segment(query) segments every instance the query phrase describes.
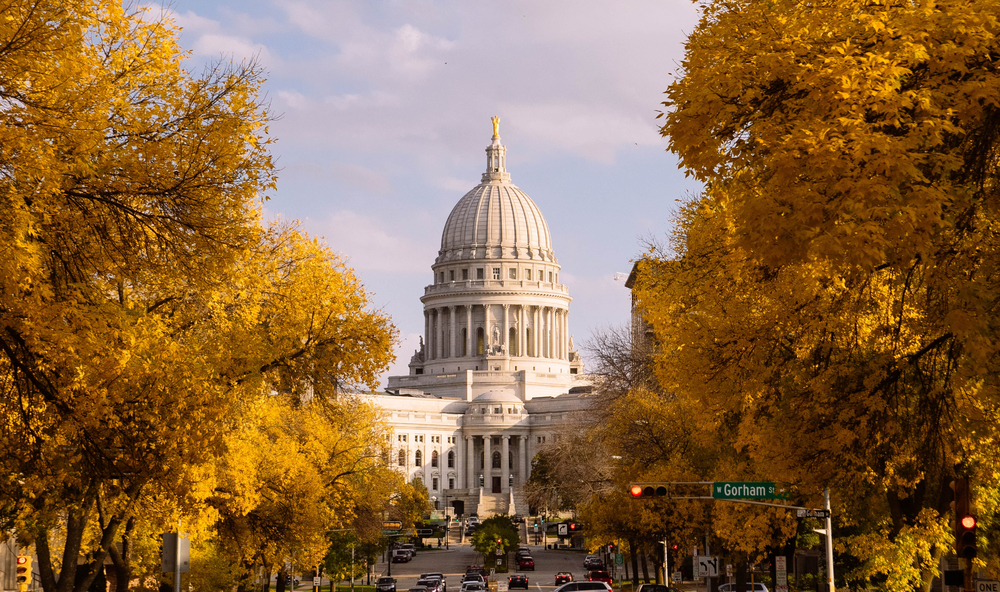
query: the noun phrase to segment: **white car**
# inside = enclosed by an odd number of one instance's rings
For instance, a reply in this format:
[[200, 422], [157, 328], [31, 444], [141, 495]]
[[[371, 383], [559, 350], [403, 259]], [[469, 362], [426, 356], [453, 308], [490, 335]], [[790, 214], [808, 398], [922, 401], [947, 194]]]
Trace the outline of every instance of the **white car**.
[[483, 581], [469, 580], [462, 583], [461, 592], [484, 592], [487, 588], [487, 584]]
[[[761, 583], [746, 583], [746, 592], [769, 592], [769, 591], [765, 584]], [[725, 583], [719, 586], [719, 592], [736, 592], [738, 589], [736, 584]]]

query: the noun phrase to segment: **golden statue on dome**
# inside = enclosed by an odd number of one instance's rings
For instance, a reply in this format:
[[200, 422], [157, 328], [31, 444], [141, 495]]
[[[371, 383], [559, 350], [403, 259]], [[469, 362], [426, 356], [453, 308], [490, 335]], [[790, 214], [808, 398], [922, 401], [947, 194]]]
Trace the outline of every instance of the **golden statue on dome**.
[[496, 138], [500, 136], [498, 130], [500, 118], [499, 116], [492, 116], [491, 120], [493, 124], [493, 137]]

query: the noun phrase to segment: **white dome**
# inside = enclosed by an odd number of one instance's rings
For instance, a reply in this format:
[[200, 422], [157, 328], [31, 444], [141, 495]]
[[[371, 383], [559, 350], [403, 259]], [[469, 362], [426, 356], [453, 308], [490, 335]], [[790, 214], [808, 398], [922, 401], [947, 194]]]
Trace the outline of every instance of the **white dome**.
[[481, 403], [492, 402], [505, 402], [522, 403], [522, 401], [511, 392], [502, 390], [498, 391], [491, 390], [479, 395], [473, 399], [473, 402]]
[[505, 147], [499, 143], [499, 135], [494, 135], [492, 144], [487, 147], [487, 170], [482, 177], [482, 182], [460, 199], [448, 217], [442, 234], [441, 247], [436, 263], [459, 260], [489, 258], [545, 261], [555, 263], [548, 226], [540, 210], [530, 197], [510, 182], [510, 176], [505, 167]]
[[553, 260], [549, 229], [537, 205], [522, 191], [511, 183], [491, 181], [477, 186], [460, 199], [449, 216], [443, 230], [439, 261], [474, 258], [481, 258], [484, 253], [476, 253], [481, 249], [489, 251], [488, 257], [545, 260]]

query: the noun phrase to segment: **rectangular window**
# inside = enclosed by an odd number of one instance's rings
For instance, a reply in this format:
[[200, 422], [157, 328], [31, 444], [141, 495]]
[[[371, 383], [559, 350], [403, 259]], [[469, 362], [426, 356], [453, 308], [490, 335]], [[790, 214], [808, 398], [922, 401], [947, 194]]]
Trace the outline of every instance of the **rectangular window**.
[[462, 280], [468, 280], [469, 278], [469, 270], [467, 269], [462, 269]]
[[450, 269], [449, 274], [450, 281], [455, 281], [455, 271]]
[[492, 269], [494, 270], [492, 275], [494, 280], [500, 280], [501, 278], [501, 268], [497, 267], [496, 267]]
[[509, 279], [516, 280], [517, 278], [517, 272], [516, 268], [509, 268]]
[[432, 478], [432, 490], [435, 490], [435, 492], [438, 488], [438, 479], [439, 478], [436, 477]]
[[502, 414], [503, 412], [503, 408], [501, 407], [495, 407], [494, 410], [494, 414]]
[[476, 279], [479, 280], [483, 280], [484, 278], [484, 269], [482, 268], [477, 268], [476, 272]]
[[455, 481], [453, 478], [449, 478], [449, 489], [454, 489], [455, 487]]
[[553, 272], [550, 271], [548, 274], [548, 282], [551, 283], [553, 282]]
[[526, 277], [525, 279], [529, 281], [532, 279], [532, 270], [528, 269], [527, 269], [525, 273], [526, 273]]

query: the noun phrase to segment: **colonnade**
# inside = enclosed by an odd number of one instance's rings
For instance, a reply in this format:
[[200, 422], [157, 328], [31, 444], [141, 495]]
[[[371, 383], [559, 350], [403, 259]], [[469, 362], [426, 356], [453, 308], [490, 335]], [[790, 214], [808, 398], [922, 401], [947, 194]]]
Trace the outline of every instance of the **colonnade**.
[[[568, 360], [568, 309], [559, 307], [500, 304], [468, 304], [425, 308], [425, 325], [426, 361], [450, 358], [476, 357], [491, 354], [491, 346], [499, 345], [507, 356], [530, 357]], [[494, 311], [492, 307], [502, 307], [502, 312]], [[479, 335], [478, 329], [482, 329], [482, 342]]]
[[[418, 470], [426, 486], [434, 493], [450, 489], [448, 478], [455, 477], [454, 489], [475, 489], [481, 487], [488, 493], [493, 492], [493, 477], [499, 477], [500, 493], [509, 494], [512, 476], [514, 487], [524, 486], [530, 476], [530, 435], [496, 435], [488, 434], [476, 436], [465, 436], [465, 447], [461, 442], [461, 437], [456, 438], [454, 448], [433, 446], [423, 443], [407, 449], [408, 463], [414, 458], [411, 454], [419, 451], [422, 457], [421, 466]], [[493, 454], [496, 450], [500, 452], [500, 467], [493, 467]], [[440, 451], [438, 466], [433, 466], [431, 460], [434, 450]], [[455, 467], [449, 467], [447, 461], [449, 452], [454, 452]], [[516, 450], [513, 467], [510, 462], [510, 450]], [[432, 487], [435, 476], [440, 479], [437, 490]], [[494, 439], [498, 440], [499, 450], [494, 449]], [[478, 448], [480, 455], [476, 454]]]

